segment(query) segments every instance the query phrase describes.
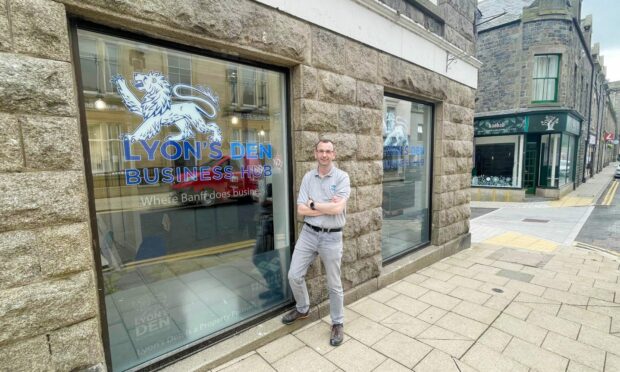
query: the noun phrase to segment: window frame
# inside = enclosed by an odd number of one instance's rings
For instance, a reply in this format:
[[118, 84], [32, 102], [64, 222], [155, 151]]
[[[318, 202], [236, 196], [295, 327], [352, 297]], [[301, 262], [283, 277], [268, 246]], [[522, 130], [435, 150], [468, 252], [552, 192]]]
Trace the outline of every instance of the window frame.
[[[83, 156], [89, 218], [89, 225], [91, 233], [98, 301], [100, 312], [98, 319], [101, 323], [101, 336], [106, 364], [110, 369], [112, 364], [110, 338], [105, 303], [103, 269], [95, 203], [94, 180], [92, 169], [84, 92], [82, 80], [78, 40], [78, 29], [84, 30], [142, 43], [221, 60], [269, 70], [284, 74], [283, 107], [287, 110], [284, 117], [286, 132], [284, 138], [286, 142], [286, 164], [282, 165], [294, 170], [292, 119], [291, 69], [284, 67], [258, 62], [235, 56], [183, 44], [167, 40], [155, 38], [91, 22], [72, 14], [68, 14], [69, 36], [73, 59], [74, 78], [76, 86], [81, 138], [81, 150]], [[211, 346], [240, 332], [280, 314], [282, 310], [293, 304], [292, 300], [290, 303], [259, 314], [220, 332], [213, 337], [197, 339], [179, 348], [149, 360], [132, 368], [151, 370], [161, 368]], [[294, 174], [290, 173], [287, 182], [289, 204], [288, 213], [290, 217], [288, 222], [290, 254], [292, 254], [297, 235], [295, 216], [294, 189]], [[98, 64], [98, 75], [101, 68]]]
[[[429, 237], [428, 241], [423, 242], [417, 245], [382, 260], [382, 266], [385, 266], [400, 259], [405, 256], [410, 255], [432, 244], [433, 212], [434, 175], [434, 146], [436, 123], [436, 115], [437, 105], [434, 103], [386, 91], [383, 96], [395, 99], [407, 101], [413, 104], [422, 104], [430, 107], [431, 111], [430, 120], [429, 136], [428, 163], [429, 168], [428, 177], [428, 222], [426, 228]], [[383, 189], [383, 179], [381, 183]], [[386, 113], [381, 113], [385, 116]], [[417, 129], [414, 133], [417, 133]]]
[[[535, 54], [533, 57], [532, 75], [531, 79], [532, 83], [532, 91], [531, 89], [532, 98], [531, 102], [535, 104], [540, 103], [558, 103], [559, 93], [559, 84], [562, 54], [551, 53], [549, 54]], [[548, 77], [550, 63], [551, 61], [547, 64], [547, 72], [545, 77], [536, 77], [535, 74], [536, 74], [538, 57], [544, 57], [548, 58], [556, 55], [557, 59], [557, 63], [556, 70], [557, 72], [555, 77]], [[536, 100], [537, 92], [537, 84], [536, 84], [538, 80], [542, 80], [544, 84], [543, 85], [543, 90], [544, 92], [544, 87], [547, 81], [554, 80], [554, 95], [552, 100]]]

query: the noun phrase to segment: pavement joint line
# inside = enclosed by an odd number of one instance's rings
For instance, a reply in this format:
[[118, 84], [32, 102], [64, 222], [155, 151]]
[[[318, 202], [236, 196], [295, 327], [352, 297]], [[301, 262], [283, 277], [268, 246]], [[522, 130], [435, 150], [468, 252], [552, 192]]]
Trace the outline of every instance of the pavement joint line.
[[456, 361], [456, 358], [452, 356], [452, 360], [456, 368], [459, 372], [462, 372]]
[[[423, 356], [416, 364], [409, 369], [414, 370], [415, 370], [415, 367], [423, 361], [432, 351], [436, 349], [435, 347], [427, 344], [424, 344], [431, 348], [432, 349]], [[395, 360], [394, 359], [388, 356], [385, 356], [389, 359]], [[393, 332], [396, 332], [402, 335], [402, 333], [395, 331]], [[403, 336], [410, 337], [406, 335], [405, 335]], [[416, 339], [414, 338], [413, 338], [414, 340]], [[373, 349], [373, 350], [377, 351], [374, 349]], [[384, 355], [383, 353], [382, 355]]]
[[[464, 353], [461, 354], [461, 357], [465, 356], [470, 350], [473, 346], [477, 344], [479, 340], [491, 327], [504, 312], [514, 301], [520, 292], [521, 291], [517, 291], [515, 295], [511, 298], [510, 302], [506, 305], [504, 307], [493, 320], [489, 323], [485, 329], [474, 341], [467, 349]], [[483, 306], [485, 305], [480, 305]]]

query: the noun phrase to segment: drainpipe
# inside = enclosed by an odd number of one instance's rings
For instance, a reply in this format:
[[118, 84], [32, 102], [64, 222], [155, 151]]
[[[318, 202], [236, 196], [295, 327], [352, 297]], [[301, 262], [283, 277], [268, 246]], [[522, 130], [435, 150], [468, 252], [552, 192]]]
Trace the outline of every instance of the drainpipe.
[[[592, 99], [594, 83], [595, 67], [592, 63], [592, 68], [591, 79], [589, 99], [588, 110], [588, 128], [585, 141], [584, 161], [583, 170], [583, 174], [582, 183], [586, 183], [586, 171], [589, 141], [589, 139], [591, 124]], [[591, 159], [591, 167], [592, 169], [593, 159]], [[577, 187], [574, 184], [573, 188]]]
[[[601, 84], [601, 88], [600, 90], [599, 97], [603, 98], [602, 101], [597, 103], [597, 109], [599, 120], [598, 118], [599, 126], [599, 135], [602, 135], [604, 128], [604, 119], [605, 105], [606, 103], [604, 98], [603, 93], [604, 84]], [[597, 173], [601, 171], [603, 167], [602, 165], [604, 157], [603, 155], [606, 150], [607, 145], [604, 141], [602, 147], [598, 150], [597, 163]], [[601, 101], [601, 99], [598, 100]], [[602, 110], [601, 108], [602, 105]], [[600, 144], [600, 139], [599, 142]]]

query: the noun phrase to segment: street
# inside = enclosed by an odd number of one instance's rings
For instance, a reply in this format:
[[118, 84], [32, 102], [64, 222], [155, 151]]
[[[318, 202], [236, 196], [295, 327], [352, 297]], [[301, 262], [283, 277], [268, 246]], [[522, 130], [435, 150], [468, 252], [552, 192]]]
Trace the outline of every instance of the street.
[[[577, 237], [576, 241], [615, 251], [620, 252], [620, 197], [616, 187], [612, 186], [620, 181], [615, 180], [601, 197], [595, 208]], [[603, 204], [607, 196], [609, 196], [607, 203]]]

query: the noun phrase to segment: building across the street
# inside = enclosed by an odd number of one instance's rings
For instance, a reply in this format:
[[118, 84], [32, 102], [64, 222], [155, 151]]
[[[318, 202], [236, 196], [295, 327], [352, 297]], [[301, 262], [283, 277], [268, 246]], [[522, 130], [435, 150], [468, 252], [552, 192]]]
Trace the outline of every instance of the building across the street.
[[[479, 62], [475, 57], [476, 0], [183, 1], [17, 0], [0, 3], [0, 122], [5, 131], [0, 152], [0, 352], [1, 370], [135, 370], [171, 364], [281, 313], [293, 304], [286, 276], [299, 222], [295, 215], [296, 194], [304, 172], [315, 166], [313, 148], [321, 137], [335, 141], [337, 166], [349, 173], [353, 190], [348, 204], [342, 272], [347, 302], [376, 290], [420, 268], [468, 247], [474, 103]], [[577, 113], [555, 110], [557, 137], [546, 138], [550, 145], [562, 147], [582, 119]], [[317, 260], [307, 274], [312, 305], [319, 305], [328, 298], [321, 266]]]
[[[591, 169], [597, 142], [592, 134], [605, 125], [603, 117], [592, 118], [592, 100], [594, 88], [601, 87], [605, 79], [598, 57], [591, 54], [592, 16], [581, 19], [581, 1], [545, 0], [483, 0], [478, 4], [483, 17], [478, 23], [477, 57], [484, 63], [479, 75], [480, 88], [476, 98], [474, 161], [472, 175], [472, 200], [523, 201], [528, 195], [555, 198], [559, 198], [569, 192], [591, 175], [585, 169]], [[609, 100], [601, 95], [601, 105]], [[593, 88], [593, 81], [601, 82]]]

